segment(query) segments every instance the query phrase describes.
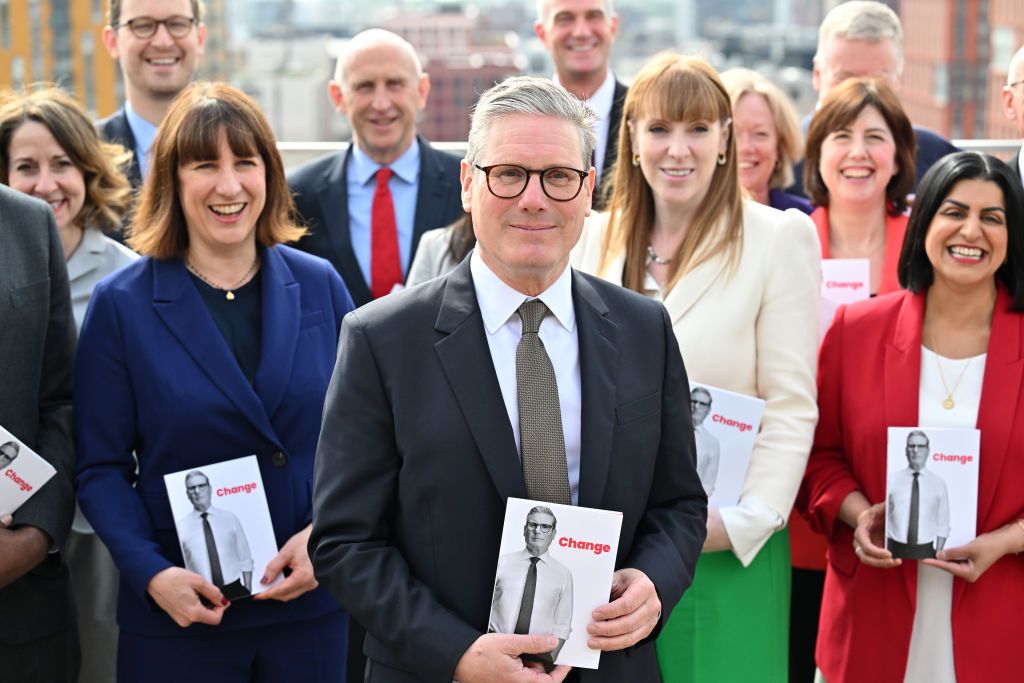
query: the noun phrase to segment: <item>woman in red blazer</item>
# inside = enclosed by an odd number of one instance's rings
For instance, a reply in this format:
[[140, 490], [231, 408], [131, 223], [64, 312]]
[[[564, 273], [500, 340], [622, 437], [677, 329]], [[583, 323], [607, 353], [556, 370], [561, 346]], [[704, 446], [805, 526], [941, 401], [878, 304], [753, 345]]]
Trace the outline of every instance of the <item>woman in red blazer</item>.
[[[799, 502], [813, 526], [829, 539], [828, 563], [816, 658], [821, 675], [829, 683], [956, 680], [960, 683], [1020, 679], [1019, 632], [1024, 605], [1024, 558], [1014, 554], [1024, 550], [1024, 454], [1014, 444], [1024, 443], [1024, 326], [1024, 195], [1019, 180], [1001, 161], [976, 153], [958, 153], [938, 161], [922, 182], [900, 256], [899, 279], [905, 290], [840, 309], [822, 345], [819, 363], [819, 423]], [[900, 561], [884, 549], [887, 426], [977, 426], [981, 439], [976, 541], [939, 552], [936, 560]], [[966, 425], [943, 419], [944, 413], [977, 416]], [[945, 373], [941, 385], [924, 378]]]

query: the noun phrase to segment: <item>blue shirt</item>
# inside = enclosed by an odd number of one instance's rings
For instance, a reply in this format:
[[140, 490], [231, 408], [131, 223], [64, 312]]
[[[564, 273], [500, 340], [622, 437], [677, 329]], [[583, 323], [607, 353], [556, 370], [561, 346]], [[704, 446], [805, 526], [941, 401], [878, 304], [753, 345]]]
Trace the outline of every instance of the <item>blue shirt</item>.
[[[366, 283], [371, 285], [371, 243], [372, 227], [371, 222], [373, 198], [376, 187], [376, 172], [381, 166], [353, 143], [353, 151], [348, 160], [346, 171], [350, 238], [352, 247]], [[403, 277], [407, 274], [410, 263], [420, 168], [420, 151], [418, 141], [414, 139], [413, 144], [389, 166], [393, 172], [388, 184], [393, 199]]]
[[143, 181], [148, 177], [148, 154], [159, 126], [151, 123], [135, 112], [129, 101], [125, 101], [125, 111], [127, 120], [135, 141], [135, 153]]

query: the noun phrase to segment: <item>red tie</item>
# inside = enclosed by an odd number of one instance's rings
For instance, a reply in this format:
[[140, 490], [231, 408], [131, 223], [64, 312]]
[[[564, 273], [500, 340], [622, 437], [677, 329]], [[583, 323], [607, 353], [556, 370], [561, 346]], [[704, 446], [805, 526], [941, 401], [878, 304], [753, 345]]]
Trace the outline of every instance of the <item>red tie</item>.
[[376, 172], [376, 187], [372, 205], [371, 268], [371, 292], [375, 299], [390, 293], [395, 285], [403, 281], [394, 206], [388, 182], [393, 173], [390, 168], [382, 167]]

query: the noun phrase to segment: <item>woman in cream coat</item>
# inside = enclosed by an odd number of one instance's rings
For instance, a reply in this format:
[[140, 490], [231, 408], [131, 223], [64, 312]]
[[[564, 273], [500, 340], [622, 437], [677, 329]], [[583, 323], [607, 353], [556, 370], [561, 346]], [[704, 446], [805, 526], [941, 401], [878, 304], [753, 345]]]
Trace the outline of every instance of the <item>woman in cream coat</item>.
[[787, 533], [783, 531], [808, 458], [817, 415], [814, 376], [818, 329], [819, 244], [809, 218], [794, 210], [782, 212], [741, 197], [728, 94], [713, 69], [702, 60], [666, 53], [653, 58], [639, 73], [626, 98], [614, 189], [608, 213], [593, 215], [573, 256], [577, 268], [662, 300], [671, 316], [689, 376], [695, 382], [765, 399], [765, 412], [737, 505], [709, 506], [708, 535], [693, 586], [674, 611], [657, 643], [664, 681], [786, 681], [790, 562]]

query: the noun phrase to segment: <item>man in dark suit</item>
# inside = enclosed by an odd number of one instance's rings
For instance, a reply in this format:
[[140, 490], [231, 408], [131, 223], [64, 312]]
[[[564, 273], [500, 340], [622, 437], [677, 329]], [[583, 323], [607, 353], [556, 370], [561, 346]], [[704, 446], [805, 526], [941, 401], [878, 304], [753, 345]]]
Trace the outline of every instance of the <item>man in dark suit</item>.
[[613, 176], [617, 155], [619, 132], [627, 87], [616, 79], [609, 65], [610, 52], [617, 32], [618, 16], [612, 9], [610, 0], [538, 0], [534, 32], [549, 51], [555, 66], [555, 81], [582, 100], [598, 115], [598, 122], [594, 130], [598, 136], [592, 159], [597, 174], [593, 202], [594, 209], [600, 210], [604, 208]]
[[146, 162], [150, 144], [174, 97], [192, 81], [205, 43], [206, 29], [201, 22], [201, 3], [197, 0], [110, 0], [108, 24], [103, 31], [103, 42], [110, 56], [120, 64], [126, 99], [125, 105], [115, 113], [96, 122], [97, 127], [107, 140], [118, 143], [134, 153], [128, 175], [133, 186], [138, 187], [146, 176]]
[[75, 682], [80, 659], [74, 606], [68, 573], [61, 551], [70, 528], [74, 509], [72, 478], [74, 459], [71, 419], [72, 377], [75, 340], [66, 268], [53, 214], [45, 204], [0, 185], [0, 325], [5, 331], [0, 338], [0, 424], [54, 466], [58, 472], [12, 515], [0, 521], [0, 646], [0, 678], [6, 683]]
[[556, 636], [486, 633], [506, 500], [515, 497], [621, 511], [623, 519], [610, 603], [595, 609], [593, 623], [579, 625], [593, 648], [604, 650], [600, 669], [572, 674], [584, 683], [660, 681], [652, 641], [689, 584], [706, 534], [706, 498], [695, 468], [693, 433], [686, 401], [688, 383], [667, 313], [659, 303], [568, 268], [569, 253], [581, 234], [594, 186], [594, 170], [585, 171], [595, 142], [593, 111], [550, 80], [517, 76], [484, 92], [474, 112], [467, 155], [461, 166], [463, 207], [471, 212], [478, 245], [470, 257], [448, 275], [371, 304], [345, 317], [317, 455], [310, 551], [317, 577], [366, 628], [367, 679], [370, 683], [562, 681], [568, 669], [559, 666], [548, 675], [524, 663], [520, 655], [548, 652], [558, 645]]
[[[813, 84], [820, 102], [830, 90], [848, 78], [869, 77], [882, 77], [894, 91], [899, 92], [904, 64], [902, 27], [899, 18], [894, 11], [882, 3], [871, 0], [852, 0], [838, 5], [830, 11], [820, 26], [817, 50], [814, 57]], [[947, 139], [925, 128], [914, 125], [916, 143], [915, 188], [932, 164], [945, 155], [958, 151]], [[803, 184], [803, 161], [794, 167], [795, 183], [788, 191], [806, 197]], [[801, 122], [802, 131], [806, 137], [812, 115], [808, 115]]]
[[[1006, 117], [1015, 123], [1020, 137], [1024, 141], [1024, 47], [1021, 47], [1013, 56], [1008, 68], [1007, 83], [1002, 90], [1002, 101]], [[1024, 183], [1024, 175], [1021, 171], [1022, 167], [1021, 158], [1024, 154], [1024, 146], [1011, 157], [1007, 161]]]
[[329, 95], [337, 111], [348, 117], [352, 130], [352, 143], [346, 152], [328, 155], [301, 166], [288, 176], [297, 209], [311, 233], [295, 244], [298, 248], [329, 260], [340, 274], [357, 306], [385, 295], [404, 282], [421, 236], [425, 231], [450, 224], [463, 213], [459, 203], [458, 158], [435, 149], [416, 134], [416, 117], [426, 106], [431, 83], [410, 43], [388, 31], [372, 28], [354, 37], [337, 63], [335, 77], [329, 84]]

